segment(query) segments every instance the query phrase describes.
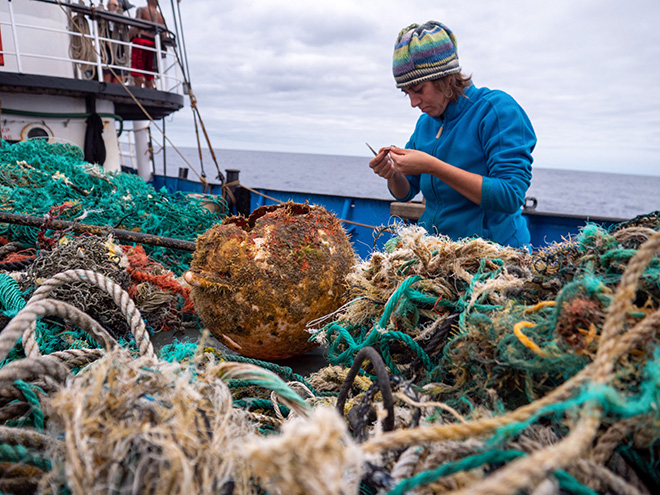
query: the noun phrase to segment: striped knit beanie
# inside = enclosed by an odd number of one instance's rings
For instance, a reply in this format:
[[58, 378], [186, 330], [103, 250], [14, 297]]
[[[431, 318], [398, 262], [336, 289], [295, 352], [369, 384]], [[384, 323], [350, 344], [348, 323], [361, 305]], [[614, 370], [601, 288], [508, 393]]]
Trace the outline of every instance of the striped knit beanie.
[[393, 59], [393, 72], [397, 88], [403, 88], [429, 80], [438, 79], [461, 71], [456, 48], [457, 42], [455, 36], [449, 28], [438, 22], [429, 21], [422, 25], [413, 24], [400, 31], [395, 47]]

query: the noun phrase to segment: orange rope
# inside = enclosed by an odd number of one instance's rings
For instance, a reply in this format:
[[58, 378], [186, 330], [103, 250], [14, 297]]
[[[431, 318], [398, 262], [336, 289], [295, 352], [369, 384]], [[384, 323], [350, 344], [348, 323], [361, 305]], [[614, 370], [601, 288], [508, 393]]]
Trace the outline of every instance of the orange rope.
[[546, 356], [546, 353], [534, 342], [522, 332], [522, 328], [536, 326], [533, 322], [522, 321], [515, 324], [513, 329], [514, 333], [521, 343], [530, 349], [538, 355], [544, 357]]
[[[184, 300], [182, 311], [187, 312], [194, 312], [194, 305], [190, 295], [190, 288], [182, 286], [179, 282], [175, 280], [172, 272], [170, 271], [160, 275], [156, 275], [148, 272], [157, 270], [161, 271], [165, 269], [159, 263], [155, 262], [149, 258], [141, 245], [134, 246], [121, 246], [127, 254], [129, 265], [127, 271], [133, 280], [140, 282], [147, 282], [157, 286], [164, 290], [176, 293], [181, 294]], [[128, 292], [135, 292], [134, 288]]]
[[555, 306], [555, 301], [553, 300], [551, 301], [544, 301], [540, 302], [533, 306], [526, 308], [524, 312], [527, 313], [532, 313], [537, 311], [546, 307], [551, 307]]
[[27, 249], [22, 251], [9, 253], [2, 259], [2, 263], [12, 263], [19, 262], [30, 259], [36, 259], [36, 250], [32, 249]]

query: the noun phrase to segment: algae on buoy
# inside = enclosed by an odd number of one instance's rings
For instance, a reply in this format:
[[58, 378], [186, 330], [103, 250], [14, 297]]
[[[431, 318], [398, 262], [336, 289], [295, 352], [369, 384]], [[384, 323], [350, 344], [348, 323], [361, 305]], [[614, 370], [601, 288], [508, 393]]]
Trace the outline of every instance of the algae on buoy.
[[302, 354], [314, 348], [316, 344], [309, 341], [310, 335], [305, 328], [308, 322], [337, 310], [344, 303], [345, 278], [355, 263], [355, 255], [351, 244], [338, 219], [321, 206], [289, 202], [284, 204], [260, 207], [247, 218], [240, 216], [227, 217], [223, 222], [198, 237], [193, 260], [185, 278], [193, 287], [191, 293], [197, 313], [212, 334], [231, 349], [245, 356], [268, 360], [282, 359]]

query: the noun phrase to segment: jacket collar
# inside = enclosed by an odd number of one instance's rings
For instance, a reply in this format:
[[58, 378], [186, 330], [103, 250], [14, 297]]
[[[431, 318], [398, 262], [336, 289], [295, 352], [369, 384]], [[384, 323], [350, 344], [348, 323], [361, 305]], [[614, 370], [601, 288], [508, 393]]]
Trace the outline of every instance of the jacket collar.
[[458, 100], [448, 105], [442, 117], [436, 117], [436, 119], [442, 122], [448, 121], [452, 121], [458, 117], [463, 113], [470, 102], [469, 101], [474, 94], [476, 90], [474, 84], [472, 84], [465, 89], [465, 95], [458, 98]]

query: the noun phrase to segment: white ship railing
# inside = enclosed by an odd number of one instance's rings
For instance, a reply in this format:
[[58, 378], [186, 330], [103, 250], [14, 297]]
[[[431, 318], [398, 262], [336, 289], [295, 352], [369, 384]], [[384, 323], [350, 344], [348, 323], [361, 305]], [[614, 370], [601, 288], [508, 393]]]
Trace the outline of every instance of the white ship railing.
[[[63, 28], [49, 27], [39, 23], [40, 17], [35, 15], [35, 24], [17, 22], [12, 1], [7, 4], [9, 17], [0, 17], [3, 40], [3, 47], [0, 52], [5, 58], [5, 67], [0, 67], [0, 72], [11, 70], [8, 58], [15, 60], [17, 72], [44, 75], [59, 75], [69, 73], [76, 79], [95, 79], [102, 82], [104, 69], [112, 68], [116, 74], [125, 76], [131, 73], [138, 73], [144, 76], [150, 75], [154, 77], [154, 88], [163, 91], [180, 94], [185, 92], [186, 86], [176, 56], [176, 47], [174, 35], [161, 28], [155, 30], [166, 34], [171, 45], [171, 50], [163, 49], [160, 35], [155, 35], [155, 48], [140, 46], [142, 50], [153, 52], [156, 60], [155, 71], [138, 70], [130, 66], [130, 51], [136, 46], [131, 42], [100, 36], [99, 19], [109, 20], [129, 26], [134, 26], [144, 29], [156, 25], [128, 17], [96, 9], [88, 8], [89, 14], [72, 4], [62, 3], [72, 16], [74, 7], [78, 10], [78, 15], [82, 13], [89, 24], [90, 33], [76, 31], [69, 21]], [[108, 64], [105, 60], [105, 44], [112, 46], [122, 46], [127, 50], [128, 60], [127, 65]], [[57, 39], [56, 35], [65, 35], [69, 45], [66, 50], [67, 56], [59, 56], [36, 51], [40, 47], [49, 47], [49, 40]], [[88, 58], [73, 58], [70, 53], [70, 43], [73, 38], [79, 38], [91, 48]], [[53, 70], [50, 74], [39, 64], [31, 64], [32, 69], [28, 68], [33, 60], [45, 60], [57, 62], [64, 66]], [[36, 7], [41, 10], [47, 7], [61, 9], [56, 1], [54, 5]], [[42, 42], [28, 42], [36, 39]], [[11, 34], [7, 40], [8, 30]]]
[[138, 169], [137, 162], [134, 134], [132, 129], [125, 129], [120, 139], [118, 137], [118, 145], [120, 161], [120, 166], [123, 168], [128, 168], [136, 170]]

